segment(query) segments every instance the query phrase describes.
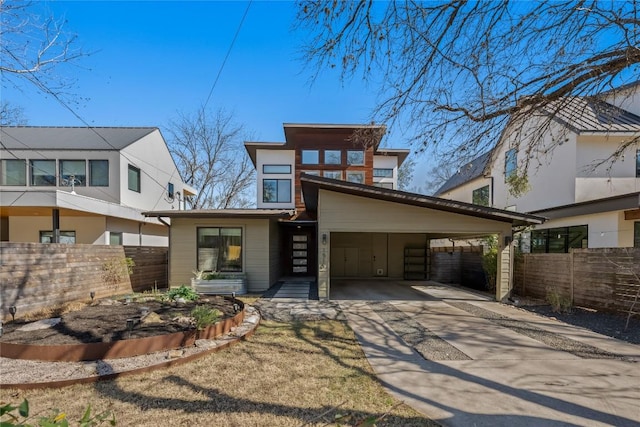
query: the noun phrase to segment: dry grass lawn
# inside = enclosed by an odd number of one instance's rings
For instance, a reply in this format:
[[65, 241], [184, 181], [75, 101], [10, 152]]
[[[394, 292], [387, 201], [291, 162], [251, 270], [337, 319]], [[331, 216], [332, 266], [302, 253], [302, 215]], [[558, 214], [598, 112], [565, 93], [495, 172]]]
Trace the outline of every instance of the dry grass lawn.
[[[305, 322], [288, 324], [264, 321], [252, 338], [233, 347], [181, 366], [89, 385], [78, 385], [55, 390], [38, 390], [30, 391], [0, 390], [0, 402], [20, 403], [25, 396], [30, 402], [31, 411], [49, 413], [48, 408], [59, 408], [67, 413], [74, 426], [89, 403], [95, 411], [109, 410], [114, 413], [119, 426], [298, 426], [308, 423], [312, 425], [355, 425], [366, 418], [390, 412], [377, 426], [433, 426], [437, 425], [386, 393], [377, 381], [351, 330], [345, 323], [337, 321]], [[336, 415], [345, 415], [337, 421]]]

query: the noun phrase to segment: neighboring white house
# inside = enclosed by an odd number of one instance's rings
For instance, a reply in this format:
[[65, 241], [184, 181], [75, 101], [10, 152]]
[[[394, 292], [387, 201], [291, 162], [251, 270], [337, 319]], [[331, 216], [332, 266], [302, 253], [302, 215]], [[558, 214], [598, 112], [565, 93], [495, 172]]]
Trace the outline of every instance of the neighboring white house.
[[145, 218], [140, 212], [155, 209], [179, 210], [184, 208], [184, 198], [194, 194], [194, 190], [183, 182], [159, 129], [151, 127], [139, 128], [95, 127], [20, 127], [0, 127], [1, 156], [0, 167], [0, 240], [15, 242], [48, 242], [102, 244], [161, 246], [168, 246], [168, 230], [166, 225], [153, 218]]
[[[436, 192], [436, 196], [546, 217], [548, 221], [522, 234], [521, 247], [524, 251], [539, 252], [566, 252], [571, 248], [625, 247], [640, 246], [640, 115], [640, 85], [636, 83], [619, 90], [610, 92], [597, 99], [579, 97], [561, 100], [561, 107], [552, 113], [535, 113], [520, 122], [510, 121], [495, 148], [464, 166]], [[520, 175], [526, 164], [528, 189], [523, 194], [513, 195], [508, 182], [509, 177]], [[528, 143], [540, 127], [544, 123], [541, 143], [531, 151]], [[624, 144], [616, 162], [606, 160]]]

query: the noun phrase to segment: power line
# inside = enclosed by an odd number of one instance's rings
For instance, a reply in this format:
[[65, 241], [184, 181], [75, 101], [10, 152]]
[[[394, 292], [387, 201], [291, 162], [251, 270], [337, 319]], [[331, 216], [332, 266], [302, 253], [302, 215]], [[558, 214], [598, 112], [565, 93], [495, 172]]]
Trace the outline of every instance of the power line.
[[208, 95], [205, 101], [203, 106], [203, 110], [205, 109], [210, 99], [220, 77], [226, 63], [234, 46], [236, 40], [239, 34], [245, 19], [251, 6], [252, 0], [250, 0], [248, 3], [244, 13], [239, 24], [235, 34], [225, 56], [218, 72]]

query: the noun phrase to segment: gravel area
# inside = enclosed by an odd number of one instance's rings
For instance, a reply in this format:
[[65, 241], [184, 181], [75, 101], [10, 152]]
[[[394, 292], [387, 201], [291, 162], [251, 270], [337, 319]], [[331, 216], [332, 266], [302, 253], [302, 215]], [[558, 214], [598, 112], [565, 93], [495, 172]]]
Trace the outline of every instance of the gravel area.
[[510, 329], [516, 332], [541, 342], [555, 349], [567, 352], [582, 358], [589, 359], [625, 359], [624, 356], [618, 355], [605, 351], [593, 346], [576, 341], [552, 332], [546, 331], [522, 322], [480, 307], [464, 302], [446, 301], [449, 305], [465, 311], [477, 317], [492, 321], [502, 327]]
[[262, 298], [253, 303], [253, 304], [260, 312], [262, 318], [279, 322], [306, 321], [333, 320], [346, 320], [337, 302], [312, 300], [299, 302], [287, 302], [283, 300], [273, 300]]
[[391, 304], [385, 302], [371, 301], [369, 305], [406, 343], [414, 348], [421, 356], [427, 360], [437, 361], [448, 360], [471, 360], [470, 357], [414, 320], [408, 315]]

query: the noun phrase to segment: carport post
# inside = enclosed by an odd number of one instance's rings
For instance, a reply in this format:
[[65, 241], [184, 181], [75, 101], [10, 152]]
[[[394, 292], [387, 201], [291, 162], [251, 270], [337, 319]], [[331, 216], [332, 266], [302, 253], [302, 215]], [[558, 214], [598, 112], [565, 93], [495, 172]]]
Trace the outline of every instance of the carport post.
[[318, 270], [317, 277], [318, 295], [320, 300], [329, 300], [330, 285], [329, 272], [330, 246], [330, 234], [328, 230], [319, 229], [317, 242], [318, 248]]

